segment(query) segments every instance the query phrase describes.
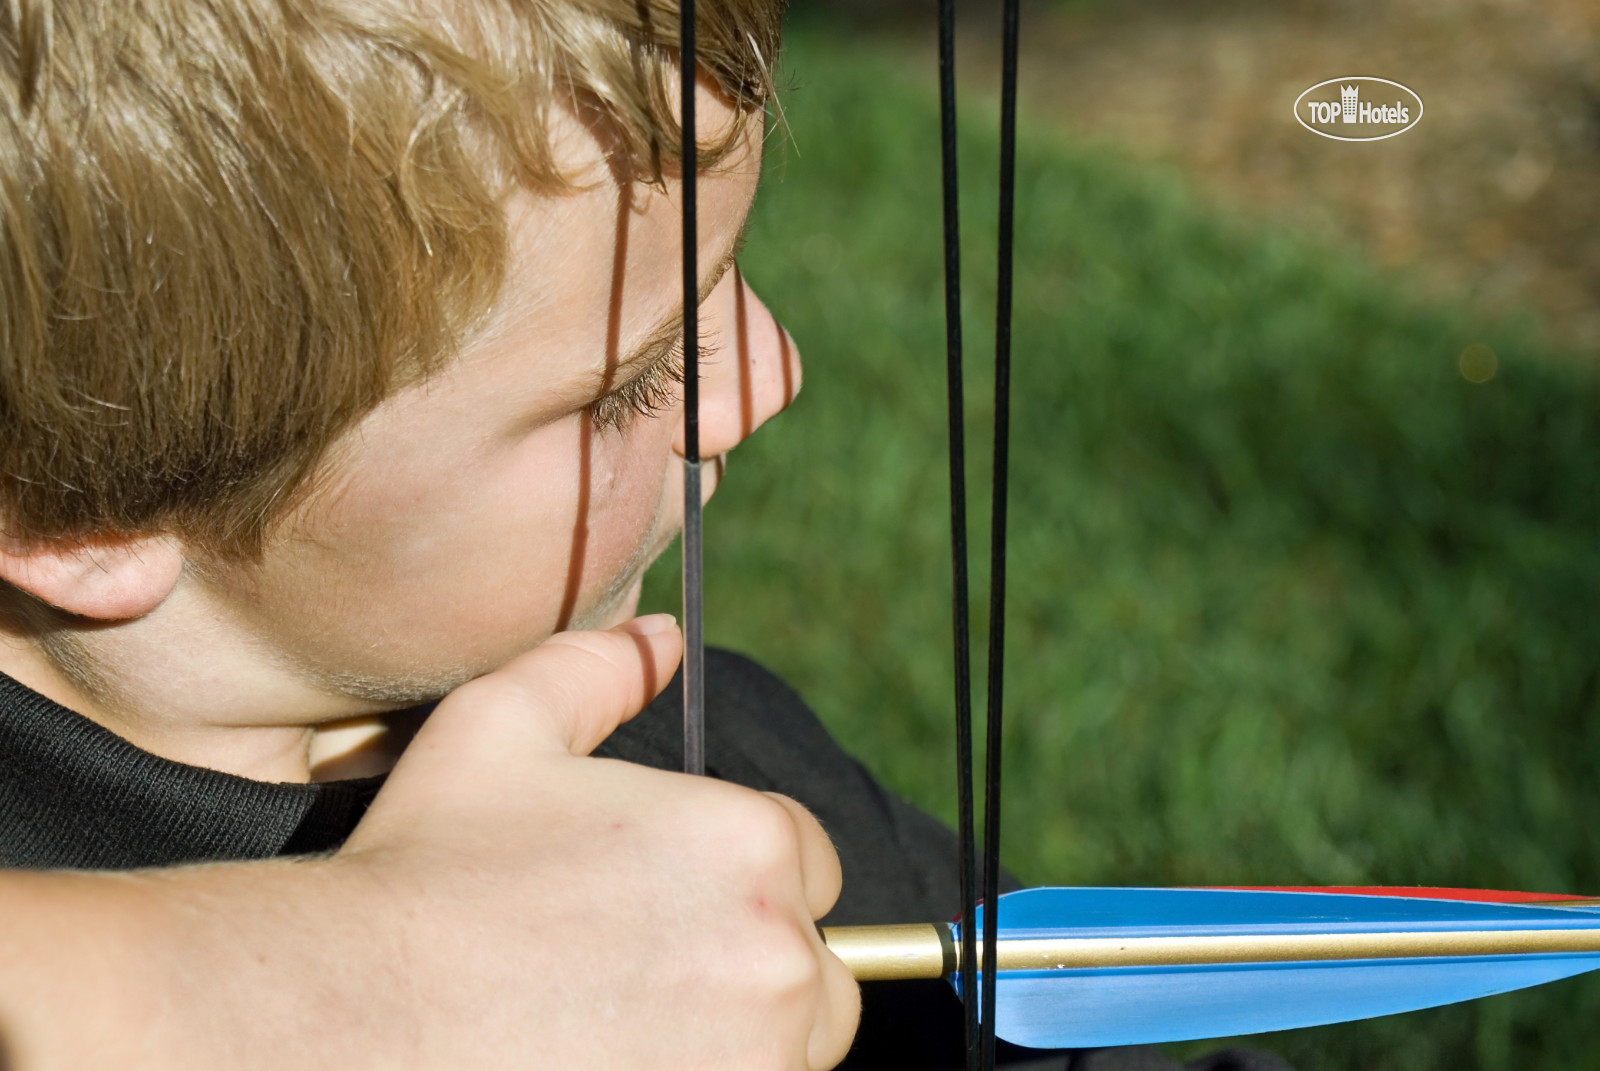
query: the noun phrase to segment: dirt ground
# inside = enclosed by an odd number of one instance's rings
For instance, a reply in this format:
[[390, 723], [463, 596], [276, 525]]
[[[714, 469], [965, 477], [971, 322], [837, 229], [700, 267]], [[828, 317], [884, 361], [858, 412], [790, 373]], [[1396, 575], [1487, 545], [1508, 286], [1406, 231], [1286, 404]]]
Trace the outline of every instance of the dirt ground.
[[[1024, 16], [1022, 89], [1028, 122], [1055, 122], [1118, 143], [1140, 157], [1175, 164], [1221, 202], [1359, 242], [1381, 263], [1438, 291], [1467, 292], [1479, 307], [1494, 310], [1531, 303], [1541, 311], [1550, 338], [1600, 366], [1600, 0], [1240, 0], [1201, 3], [1194, 0], [1078, 1], [1029, 8]], [[1397, 81], [1419, 93], [1426, 111], [1415, 129], [1385, 141], [1352, 145], [1315, 136], [1292, 120], [1293, 101], [1311, 84], [1346, 75], [1370, 75]], [[988, 11], [969, 16], [963, 38], [963, 79], [976, 85], [995, 81], [997, 25]]]

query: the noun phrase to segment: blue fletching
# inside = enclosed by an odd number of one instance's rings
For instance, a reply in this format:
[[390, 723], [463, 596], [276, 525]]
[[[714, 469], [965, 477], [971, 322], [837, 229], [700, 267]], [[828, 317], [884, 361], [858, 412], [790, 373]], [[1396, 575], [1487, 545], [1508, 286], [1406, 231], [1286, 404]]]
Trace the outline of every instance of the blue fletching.
[[[1600, 968], [1600, 952], [1475, 956], [1009, 971], [997, 974], [996, 1034], [1014, 1044], [1044, 1048], [1097, 1047], [1222, 1037], [1318, 1025], [1409, 1011], [1492, 995], [1552, 981]], [[999, 939], [1075, 938], [1600, 929], [1600, 912], [1593, 907], [1493, 903], [1383, 896], [1253, 890], [1118, 888], [1036, 888], [1000, 897]]]

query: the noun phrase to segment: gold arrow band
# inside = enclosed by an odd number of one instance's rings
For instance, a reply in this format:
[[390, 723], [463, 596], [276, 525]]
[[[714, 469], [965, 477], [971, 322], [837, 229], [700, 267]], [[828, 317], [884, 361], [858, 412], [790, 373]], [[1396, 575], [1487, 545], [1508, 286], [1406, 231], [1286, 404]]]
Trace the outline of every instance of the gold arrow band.
[[849, 968], [857, 981], [876, 981], [943, 978], [958, 971], [959, 951], [952, 937], [949, 925], [923, 924], [840, 927], [828, 927], [820, 929], [825, 943]]
[[[1006, 972], [1088, 968], [1418, 958], [1600, 952], [1600, 929], [1550, 929], [1196, 936], [1123, 938], [1068, 938], [1000, 940], [997, 947], [998, 969]], [[823, 939], [860, 981], [945, 977], [959, 969], [959, 951], [946, 926], [920, 925], [823, 928]]]

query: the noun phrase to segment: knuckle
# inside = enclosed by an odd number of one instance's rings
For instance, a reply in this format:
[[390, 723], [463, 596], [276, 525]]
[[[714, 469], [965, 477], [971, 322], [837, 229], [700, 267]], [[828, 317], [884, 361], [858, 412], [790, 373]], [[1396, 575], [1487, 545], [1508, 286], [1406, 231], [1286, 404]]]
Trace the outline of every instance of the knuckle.
[[823, 986], [822, 968], [812, 942], [794, 925], [769, 926], [754, 972], [754, 980], [770, 1001], [786, 1006], [809, 1007], [819, 1001]]
[[727, 815], [729, 841], [746, 867], [763, 872], [796, 869], [799, 857], [799, 833], [790, 814], [780, 803], [750, 792], [742, 800], [740, 806]]

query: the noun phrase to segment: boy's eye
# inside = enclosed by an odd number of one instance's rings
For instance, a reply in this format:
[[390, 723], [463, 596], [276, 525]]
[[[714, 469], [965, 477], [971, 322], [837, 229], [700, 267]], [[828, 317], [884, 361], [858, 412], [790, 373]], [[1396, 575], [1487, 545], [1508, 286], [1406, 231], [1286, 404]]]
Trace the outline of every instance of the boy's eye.
[[[681, 339], [668, 354], [639, 375], [613, 389], [590, 404], [588, 408], [592, 425], [599, 430], [626, 431], [636, 417], [653, 415], [674, 405], [679, 397], [678, 387], [683, 382], [684, 364]], [[715, 347], [703, 339], [701, 346], [701, 359], [705, 360], [715, 352]]]

